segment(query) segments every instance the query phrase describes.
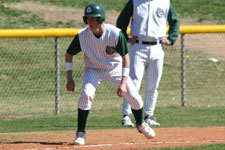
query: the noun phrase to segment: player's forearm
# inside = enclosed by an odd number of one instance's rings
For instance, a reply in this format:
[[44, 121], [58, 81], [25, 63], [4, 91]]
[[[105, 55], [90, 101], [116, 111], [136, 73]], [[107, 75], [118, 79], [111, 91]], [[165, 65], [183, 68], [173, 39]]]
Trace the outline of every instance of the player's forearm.
[[123, 84], [126, 85], [127, 81], [127, 77], [126, 76], [122, 76], [121, 85]]
[[129, 54], [126, 54], [126, 55], [122, 57], [123, 61], [122, 67], [125, 68], [129, 68], [130, 66], [130, 59]]
[[65, 62], [71, 62], [72, 64], [73, 57], [74, 56], [68, 53], [66, 53], [65, 56]]
[[130, 61], [129, 54], [127, 54], [121, 58], [123, 58], [122, 74], [122, 79], [121, 84], [125, 84], [126, 86], [127, 78], [129, 75], [130, 67], [129, 69], [130, 65]]
[[72, 70], [68, 71], [66, 71], [67, 82], [68, 81], [73, 79], [72, 74]]
[[129, 54], [127, 54], [121, 58], [123, 58], [122, 74], [122, 79], [121, 84], [126, 84], [127, 80], [127, 77], [129, 77], [130, 67], [129, 69], [130, 65], [130, 61]]
[[72, 65], [73, 56], [67, 53], [66, 52], [65, 58], [65, 62], [66, 72], [66, 76], [68, 81], [72, 79], [72, 73], [73, 63]]

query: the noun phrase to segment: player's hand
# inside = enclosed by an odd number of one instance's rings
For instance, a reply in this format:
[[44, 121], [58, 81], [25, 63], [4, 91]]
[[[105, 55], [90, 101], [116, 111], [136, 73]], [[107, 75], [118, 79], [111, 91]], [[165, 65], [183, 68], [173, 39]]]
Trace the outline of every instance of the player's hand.
[[132, 36], [132, 37], [128, 39], [128, 43], [133, 44], [135, 44], [138, 37], [136, 36]]
[[126, 94], [127, 93], [126, 84], [121, 84], [117, 91], [117, 95], [120, 97], [124, 97]]
[[162, 44], [169, 46], [170, 44], [169, 40], [168, 39], [164, 37], [162, 40]]
[[74, 79], [71, 79], [67, 81], [66, 87], [67, 91], [71, 91], [74, 92], [75, 90], [75, 84], [73, 80]]

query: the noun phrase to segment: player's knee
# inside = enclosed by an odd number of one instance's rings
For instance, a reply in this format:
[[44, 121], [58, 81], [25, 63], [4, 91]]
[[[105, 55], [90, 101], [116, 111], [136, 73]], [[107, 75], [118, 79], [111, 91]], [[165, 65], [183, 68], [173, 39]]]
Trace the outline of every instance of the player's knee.
[[152, 86], [148, 88], [147, 87], [146, 92], [153, 94], [153, 93], [157, 93], [157, 87], [156, 86]]
[[83, 93], [81, 97], [80, 96], [79, 104], [79, 108], [83, 110], [90, 110], [91, 108], [92, 103], [93, 99], [90, 95]]
[[132, 105], [131, 103], [131, 108], [135, 110], [138, 110], [142, 108], [144, 106], [140, 104], [142, 103], [133, 103]]
[[90, 94], [86, 92], [83, 92], [81, 98], [83, 101], [92, 101], [94, 96], [93, 96]]
[[130, 101], [131, 108], [135, 110], [138, 110], [142, 108], [143, 106], [143, 102], [141, 96], [140, 97], [136, 98], [138, 97], [132, 97], [132, 101]]

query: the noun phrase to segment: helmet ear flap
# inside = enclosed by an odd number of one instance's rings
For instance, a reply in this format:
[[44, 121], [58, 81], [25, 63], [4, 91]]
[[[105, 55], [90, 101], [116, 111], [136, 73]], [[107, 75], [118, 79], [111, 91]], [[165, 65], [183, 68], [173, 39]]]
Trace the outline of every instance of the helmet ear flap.
[[83, 16], [83, 20], [85, 24], [89, 24], [87, 22], [87, 17], [85, 16]]
[[105, 18], [100, 17], [99, 19], [99, 23], [102, 24], [105, 20]]

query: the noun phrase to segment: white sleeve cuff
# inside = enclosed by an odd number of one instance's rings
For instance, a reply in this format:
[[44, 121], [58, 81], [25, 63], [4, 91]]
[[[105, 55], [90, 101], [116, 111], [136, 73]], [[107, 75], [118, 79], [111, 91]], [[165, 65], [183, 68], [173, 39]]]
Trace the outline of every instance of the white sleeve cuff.
[[73, 63], [71, 62], [66, 62], [65, 65], [65, 70], [68, 71], [73, 69]]
[[128, 68], [122, 68], [122, 76], [129, 77], [129, 75], [130, 69]]

